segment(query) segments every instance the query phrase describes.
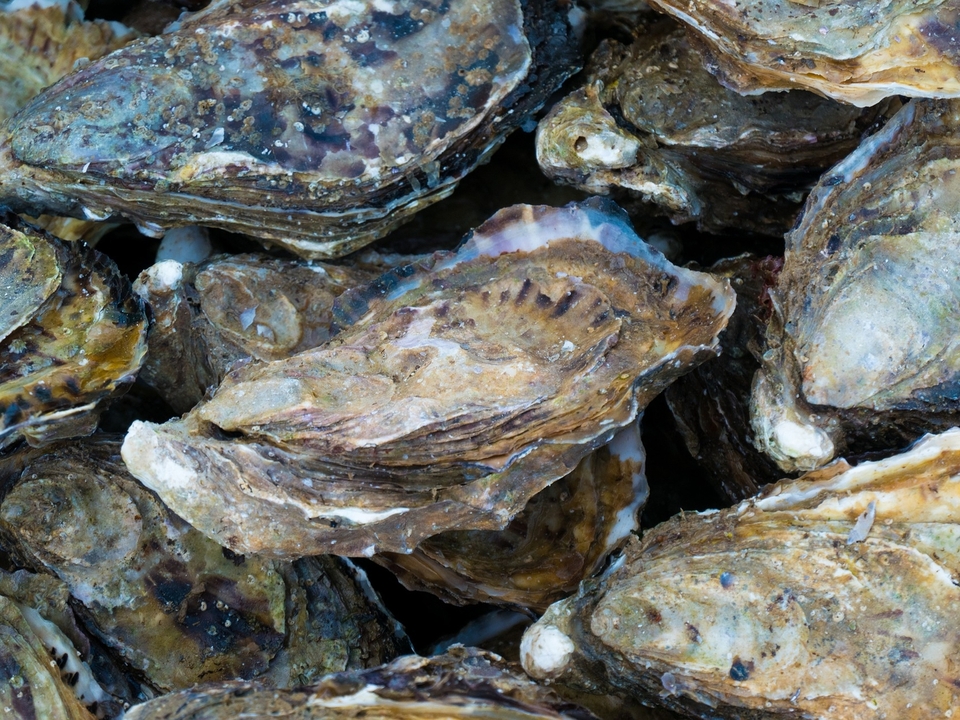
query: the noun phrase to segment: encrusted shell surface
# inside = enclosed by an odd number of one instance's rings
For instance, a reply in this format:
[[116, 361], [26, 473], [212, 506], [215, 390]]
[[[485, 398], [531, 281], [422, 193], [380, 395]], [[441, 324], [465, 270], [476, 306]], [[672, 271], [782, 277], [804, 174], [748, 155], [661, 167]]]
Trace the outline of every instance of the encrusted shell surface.
[[503, 531], [459, 531], [443, 533], [422, 541], [412, 554], [383, 553], [372, 559], [393, 571], [408, 589], [429, 591], [452, 603], [479, 602], [513, 605], [542, 610], [555, 601], [573, 592], [583, 579], [592, 575], [615, 549], [619, 548], [639, 525], [639, 513], [649, 493], [644, 470], [645, 453], [641, 441], [638, 421], [622, 429], [609, 444], [586, 456], [570, 474], [538, 493]]
[[960, 512], [960, 429], [926, 438], [905, 454], [852, 468], [841, 462], [797, 480], [780, 482], [758, 497], [727, 510], [676, 516], [627, 546], [623, 560], [612, 572], [575, 596], [555, 604], [525, 634], [521, 651], [524, 667], [533, 677], [644, 696], [700, 717], [755, 718], [781, 715], [839, 720], [871, 720], [880, 717], [921, 720], [960, 713], [956, 690], [960, 628], [955, 609], [960, 601]]
[[234, 364], [242, 360], [277, 360], [322, 344], [331, 338], [332, 308], [335, 298], [351, 287], [368, 284], [389, 268], [411, 259], [401, 256], [381, 255], [369, 250], [361, 259], [345, 266], [315, 261], [308, 263], [250, 254], [217, 257], [197, 265], [166, 260], [143, 271], [133, 288], [153, 311], [148, 352], [140, 378], [155, 389], [177, 413], [186, 412], [199, 402], [210, 388], [215, 388]]
[[732, 227], [777, 236], [791, 227], [804, 195], [823, 171], [855, 149], [863, 132], [888, 111], [887, 105], [865, 111], [802, 91], [745, 97], [720, 85], [704, 67], [704, 57], [688, 40], [685, 29], [665, 19], [637, 30], [637, 37], [629, 47], [607, 39], [592, 56], [586, 85], [557, 103], [539, 123], [537, 133], [537, 160], [547, 176], [588, 191], [647, 201], [677, 223], [696, 221], [699, 228], [717, 233]]
[[610, 441], [668, 382], [715, 353], [716, 337], [733, 311], [734, 297], [727, 282], [675, 267], [639, 239], [614, 205], [590, 203], [562, 208], [517, 206], [501, 211], [476, 231], [456, 254], [439, 252], [429, 262], [392, 271], [367, 288], [338, 297], [334, 316], [345, 329], [325, 346], [277, 362], [249, 364], [229, 374], [214, 396], [181, 419], [160, 426], [135, 422], [124, 441], [123, 456], [132, 473], [154, 489], [175, 512], [232, 550], [290, 557], [320, 552], [350, 555], [379, 551], [410, 552], [423, 538], [453, 529], [502, 529], [536, 493], [573, 470], [585, 455]]
[[35, 445], [65, 437], [89, 434], [94, 431], [103, 401], [123, 390], [135, 377], [146, 351], [146, 322], [141, 301], [131, 292], [130, 286], [110, 259], [80, 243], [68, 245], [50, 237], [0, 226], [0, 277], [4, 283], [3, 301], [9, 309], [0, 325], [0, 448], [23, 438]]
[[757, 94], [773, 90], [806, 88], [847, 103], [866, 107], [892, 95], [939, 98], [960, 97], [960, 63], [956, 33], [959, 8], [956, 0], [929, 0], [919, 3], [907, 0], [870, 4], [836, 2], [760, 0], [749, 3], [731, 3], [714, 0], [692, 4], [675, 0], [650, 0], [650, 5], [688, 24], [712, 57], [713, 68], [724, 84], [743, 93]]
[[326, 0], [266, 0], [241, 4], [220, 0], [181, 21], [177, 30], [162, 36], [143, 39], [83, 68], [40, 96], [4, 126], [0, 148], [0, 199], [19, 210], [52, 211], [91, 218], [127, 217], [154, 235], [173, 225], [202, 224], [250, 234], [310, 257], [341, 256], [379, 237], [417, 210], [450, 194], [459, 179], [491, 154], [509, 132], [525, 120], [576, 66], [576, 48], [565, 15], [554, 3], [541, 0], [422, 0], [399, 4], [330, 2]]
[[407, 655], [383, 667], [361, 672], [332, 675], [313, 686], [283, 692], [241, 683], [204, 685], [134, 707], [126, 715], [126, 720], [227, 720], [238, 717], [283, 717], [297, 720], [367, 718], [445, 718], [487, 718], [501, 720], [529, 720], [542, 719], [596, 720], [590, 712], [562, 700], [549, 690], [531, 681], [505, 663], [495, 654], [471, 648], [455, 647], [445, 654], [430, 658]]
[[772, 295], [774, 311], [767, 331], [768, 348], [754, 386], [751, 413], [758, 443], [786, 471], [813, 469], [852, 447], [870, 450], [901, 447], [925, 431], [955, 425], [959, 414], [957, 384], [960, 379], [960, 266], [956, 257], [960, 234], [960, 143], [956, 140], [960, 121], [960, 101], [915, 100], [905, 106], [889, 124], [826, 174], [810, 196], [797, 227], [788, 235], [784, 267]]
[[151, 689], [165, 691], [180, 689], [204, 680], [248, 678], [283, 687], [311, 682], [324, 673], [379, 664], [410, 648], [403, 637], [396, 636], [395, 623], [369, 599], [360, 579], [337, 558], [310, 558], [289, 564], [231, 554], [177, 518], [125, 471], [119, 456], [119, 440], [100, 436], [81, 443], [63, 443], [38, 451], [21, 452], [5, 458], [0, 468], [7, 491], [0, 506], [0, 523], [6, 544], [23, 564], [55, 575], [67, 584], [74, 603], [81, 607], [84, 625]]

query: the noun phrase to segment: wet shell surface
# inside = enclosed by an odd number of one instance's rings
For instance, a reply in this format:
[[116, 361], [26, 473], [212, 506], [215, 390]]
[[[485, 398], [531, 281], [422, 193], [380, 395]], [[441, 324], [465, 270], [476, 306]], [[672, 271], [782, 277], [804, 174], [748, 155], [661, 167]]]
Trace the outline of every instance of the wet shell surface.
[[889, 124], [826, 174], [810, 196], [797, 227], [788, 234], [784, 268], [772, 293], [773, 313], [767, 331], [767, 350], [754, 384], [751, 415], [758, 443], [786, 472], [816, 468], [852, 446], [870, 450], [903, 446], [925, 431], [956, 425], [960, 408], [956, 389], [960, 376], [960, 268], [956, 255], [960, 236], [960, 145], [955, 138], [960, 124], [960, 101], [916, 100], [905, 106]]
[[727, 282], [673, 266], [638, 238], [613, 204], [588, 203], [564, 208], [517, 206], [501, 211], [471, 235], [457, 253], [439, 253], [424, 264], [398, 268], [368, 287], [343, 294], [336, 302], [333, 316], [344, 329], [325, 346], [272, 363], [251, 363], [229, 374], [213, 397], [179, 420], [160, 425], [134, 422], [124, 442], [123, 457], [131, 472], [159, 494], [173, 511], [232, 550], [288, 557], [324, 552], [348, 555], [412, 551], [423, 538], [448, 530], [502, 529], [536, 493], [570, 472], [585, 455], [608, 442], [670, 381], [716, 352], [716, 337], [733, 311], [734, 298]]
[[231, 554], [177, 518], [125, 471], [119, 456], [119, 440], [98, 436], [82, 443], [64, 443], [14, 454], [3, 460], [0, 470], [7, 491], [0, 506], [0, 523], [5, 547], [12, 550], [20, 564], [54, 575], [67, 584], [73, 603], [81, 609], [86, 632], [100, 640], [151, 692], [177, 690], [202, 681], [257, 678], [269, 685], [284, 687], [311, 682], [327, 672], [378, 665], [409, 649], [406, 639], [395, 634], [394, 622], [366, 596], [372, 593], [339, 558], [310, 558], [291, 564]]
[[146, 234], [157, 235], [173, 225], [201, 224], [246, 233], [309, 257], [339, 257], [379, 237], [418, 210], [448, 195], [467, 172], [484, 160], [576, 67], [576, 45], [565, 17], [553, 3], [536, 0], [432, 1], [397, 4], [328, 2], [323, 0], [266, 0], [243, 4], [220, 0], [182, 20], [172, 33], [140, 40], [80, 70], [39, 96], [0, 130], [0, 200], [19, 211], [49, 211], [97, 220], [121, 215], [136, 222]]
[[595, 720], [595, 716], [585, 710], [562, 700], [549, 690], [531, 681], [509, 666], [497, 655], [472, 648], [456, 647], [445, 654], [430, 658], [407, 655], [383, 667], [361, 672], [330, 675], [314, 686], [279, 692], [249, 684], [233, 683], [203, 685], [131, 708], [125, 720], [227, 720], [238, 717], [284, 717], [292, 720], [368, 718], [425, 719], [487, 718], [501, 720], [530, 720], [541, 719]]
[[958, 4], [953, 0], [935, 0], [920, 3], [898, 0], [877, 5], [835, 2], [763, 0], [740, 4], [709, 0], [693, 5], [675, 0], [651, 0], [650, 5], [686, 23], [711, 56], [712, 69], [725, 85], [748, 95], [794, 88], [806, 88], [835, 99], [863, 107], [895, 95], [935, 98], [960, 97], [960, 56], [957, 51]]
[[960, 600], [960, 543], [960, 429], [927, 437], [907, 453], [852, 468], [843, 461], [796, 480], [784, 480], [757, 497], [727, 510], [677, 516], [630, 542], [620, 563], [602, 579], [587, 584], [579, 594], [555, 604], [525, 634], [521, 648], [524, 667], [533, 677], [605, 691], [645, 696], [699, 717], [728, 718], [791, 716], [841, 720], [873, 720], [879, 717], [919, 720], [958, 713], [956, 650], [960, 626], [954, 610]]
[[112, 260], [82, 244], [66, 244], [51, 237], [0, 225], [0, 292], [5, 310], [0, 328], [0, 448], [23, 438], [35, 446], [57, 439], [93, 433], [104, 401], [124, 390], [134, 379], [146, 352], [146, 321], [142, 303], [132, 292], [128, 281], [120, 274]]
[[690, 41], [684, 28], [668, 20], [638, 27], [631, 46], [606, 39], [590, 59], [586, 84], [557, 103], [539, 123], [536, 137], [538, 163], [547, 176], [587, 191], [646, 201], [642, 211], [656, 210], [669, 216], [674, 223], [696, 222], [699, 228], [715, 233], [734, 228], [778, 236], [791, 227], [804, 196], [822, 172], [855, 149], [867, 127], [884, 118], [892, 102], [866, 111], [801, 91], [745, 97], [722, 86], [704, 67], [704, 57]]

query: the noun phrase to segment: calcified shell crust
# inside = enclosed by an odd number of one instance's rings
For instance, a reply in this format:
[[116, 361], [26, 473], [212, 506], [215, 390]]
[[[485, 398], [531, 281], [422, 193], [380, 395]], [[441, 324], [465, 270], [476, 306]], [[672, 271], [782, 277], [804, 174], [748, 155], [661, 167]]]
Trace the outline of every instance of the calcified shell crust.
[[715, 353], [716, 337], [734, 308], [729, 284], [676, 267], [638, 239], [614, 205], [590, 202], [565, 208], [517, 206], [503, 210], [473, 233], [457, 253], [439, 253], [424, 264], [397, 268], [367, 288], [345, 293], [335, 303], [334, 316], [345, 329], [325, 346], [280, 361], [250, 364], [229, 374], [212, 399], [179, 420], [162, 425], [134, 422], [124, 442], [123, 457], [131, 472], [159, 494], [178, 515], [231, 549], [289, 557], [324, 551], [347, 555], [411, 551], [422, 539], [446, 530], [502, 529], [537, 492], [570, 472], [585, 455], [610, 441], [670, 380]]
[[887, 105], [865, 111], [801, 91], [745, 97], [720, 85], [703, 66], [704, 57], [688, 40], [685, 30], [669, 20], [639, 28], [631, 46], [605, 40], [591, 58], [587, 84], [557, 103], [537, 126], [537, 160], [547, 176], [591, 192], [638, 198], [651, 203], [677, 223], [695, 221], [701, 229], [716, 232], [732, 227], [779, 236], [792, 225], [803, 194], [810, 188], [822, 172], [855, 148], [864, 130], [887, 111]]
[[95, 429], [101, 403], [133, 381], [146, 351], [146, 322], [141, 301], [131, 292], [130, 286], [110, 259], [83, 245], [67, 245], [48, 236], [22, 232], [0, 225], [0, 297], [5, 307], [0, 332], [0, 448], [23, 438], [35, 445], [61, 438], [89, 434]]
[[[959, 410], [956, 386], [960, 376], [960, 269], [956, 249], [960, 233], [960, 153], [960, 101], [917, 101], [907, 104], [882, 131], [864, 141], [858, 150], [828, 172], [811, 194], [797, 227], [788, 235], [784, 267], [772, 296], [774, 312], [767, 330], [768, 350], [753, 389], [752, 421], [759, 444], [787, 471], [811, 469], [823, 465], [845, 448], [847, 433], [896, 433], [896, 429], [870, 429], [872, 422], [884, 412], [889, 426], [904, 425], [907, 438], [943, 423], [956, 424]], [[895, 447], [888, 436], [882, 446]]]
[[495, 654], [471, 648], [455, 647], [446, 654], [430, 658], [407, 655], [383, 667], [363, 672], [330, 675], [314, 686], [285, 691], [268, 690], [251, 684], [231, 683], [204, 685], [134, 707], [126, 714], [126, 720], [228, 720], [238, 717], [283, 717], [291, 720], [368, 718], [407, 718], [411, 720], [474, 718], [505, 720], [524, 720], [545, 719], [596, 720], [591, 713], [563, 701], [549, 690], [537, 685], [513, 670]]
[[393, 571], [406, 588], [431, 592], [452, 603], [481, 602], [520, 606], [540, 610], [574, 591], [581, 581], [595, 572], [638, 526], [638, 515], [649, 494], [644, 468], [645, 453], [640, 440], [639, 422], [633, 422], [618, 433], [610, 443], [585, 457], [571, 473], [534, 496], [503, 531], [465, 531], [442, 533], [424, 541], [409, 555], [392, 553], [375, 555], [373, 559]]
[[334, 265], [317, 261], [307, 263], [250, 254], [217, 257], [197, 265], [167, 260], [145, 269], [134, 284], [134, 290], [153, 311], [148, 352], [140, 378], [155, 389], [177, 413], [184, 413], [198, 403], [209, 389], [215, 388], [234, 364], [242, 360], [277, 360], [322, 344], [331, 338], [332, 308], [335, 298], [351, 287], [368, 284], [385, 271], [413, 258], [369, 252], [349, 265]]
[[[97, 219], [122, 214], [153, 234], [173, 225], [204, 224], [253, 235], [308, 257], [339, 257], [379, 237], [417, 210], [448, 195], [462, 176], [490, 155], [508, 133], [532, 113], [574, 68], [575, 47], [566, 21], [552, 2], [507, 0], [437, 2], [426, 0], [390, 5], [309, 0], [264, 0], [244, 4], [221, 0], [183, 20], [171, 34], [144, 39], [87, 66], [40, 96], [6, 125], [0, 147], [0, 198], [19, 210], [45, 210]], [[132, 128], [118, 136], [117, 127]]]
[[21, 452], [5, 458], [0, 466], [0, 478], [8, 488], [0, 508], [4, 547], [12, 550], [20, 563], [64, 580], [90, 634], [97, 637], [148, 686], [157, 692], [181, 689], [202, 681], [258, 678], [268, 685], [284, 687], [310, 682], [325, 673], [380, 664], [409, 649], [405, 640], [396, 636], [391, 620], [367, 597], [368, 591], [337, 558], [313, 558], [289, 564], [230, 554], [176, 517], [125, 471], [119, 456], [119, 440], [101, 436], [82, 443], [62, 443], [37, 451]]
[[727, 511], [677, 516], [628, 545], [620, 566], [580, 594], [556, 604], [524, 636], [521, 654], [525, 669], [536, 678], [643, 694], [702, 717], [750, 718], [781, 714], [837, 720], [872, 720], [879, 717], [919, 720], [960, 713], [956, 690], [960, 627], [955, 610], [960, 599], [960, 511], [960, 429], [924, 439], [906, 454], [852, 468], [841, 462], [795, 481], [782, 481], [760, 496]]
[[714, 70], [725, 84], [741, 93], [757, 94], [772, 90], [806, 88], [832, 98], [863, 107], [895, 95], [941, 98], [960, 96], [960, 65], [958, 61], [956, 29], [959, 9], [956, 0], [929, 0], [919, 3], [908, 0], [894, 0], [877, 6], [834, 2], [761, 0], [747, 4], [711, 1], [692, 4], [670, 0], [651, 0], [650, 5], [688, 24], [713, 56]]

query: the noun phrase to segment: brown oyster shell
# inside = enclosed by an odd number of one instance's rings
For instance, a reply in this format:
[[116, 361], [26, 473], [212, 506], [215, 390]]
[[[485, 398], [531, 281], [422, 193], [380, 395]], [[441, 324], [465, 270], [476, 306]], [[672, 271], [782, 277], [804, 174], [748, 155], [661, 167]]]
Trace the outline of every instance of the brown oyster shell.
[[1, 294], [10, 313], [0, 325], [0, 409], [0, 448], [23, 438], [35, 446], [60, 438], [89, 434], [94, 431], [103, 401], [123, 390], [135, 377], [146, 350], [146, 322], [141, 301], [131, 293], [130, 286], [111, 260], [81, 244], [67, 245], [51, 237], [0, 226], [0, 278], [8, 284]]
[[[79, 71], [40, 96], [6, 124], [0, 149], [0, 199], [19, 210], [50, 211], [96, 219], [123, 215], [154, 236], [170, 226], [201, 224], [249, 234], [308, 257], [339, 257], [378, 238], [418, 210], [448, 195], [467, 172], [484, 160], [575, 68], [576, 45], [562, 10], [546, 0], [424, 0], [385, 7], [371, 0], [345, 5], [314, 0], [266, 0], [242, 5], [222, 0], [182, 20], [175, 32], [135, 42]], [[121, 136], [116, 127], [134, 128]]]
[[130, 709], [126, 720], [226, 720], [230, 718], [280, 716], [306, 720], [310, 718], [344, 719], [361, 717], [422, 719], [493, 718], [500, 720], [568, 719], [573, 720], [595, 720], [595, 716], [585, 710], [562, 700], [549, 690], [525, 678], [495, 654], [471, 648], [455, 647], [445, 654], [430, 658], [407, 655], [381, 668], [328, 676], [314, 686], [284, 691], [269, 690], [252, 684], [232, 683], [201, 685], [191, 690], [157, 699]]
[[805, 88], [835, 99], [863, 107], [892, 96], [947, 98], [960, 96], [960, 64], [958, 60], [956, 30], [959, 9], [955, 0], [899, 1], [868, 5], [838, 2], [759, 0], [749, 3], [704, 2], [692, 4], [673, 0], [650, 0], [653, 7], [687, 23], [712, 58], [712, 69], [725, 85], [747, 95], [794, 88]]
[[771, 312], [770, 291], [783, 265], [782, 258], [770, 256], [761, 258], [746, 255], [718, 262], [709, 269], [711, 273], [730, 279], [737, 296], [737, 308], [720, 338], [722, 353], [716, 360], [704, 364], [679, 379], [664, 391], [664, 398], [691, 455], [705, 471], [712, 488], [728, 503], [734, 503], [756, 494], [763, 485], [781, 478], [783, 473], [772, 460], [756, 448], [750, 421], [750, 402], [754, 376], [759, 368], [764, 348], [764, 329]]
[[451, 603], [480, 602], [521, 606], [542, 611], [553, 602], [574, 592], [581, 581], [600, 568], [610, 553], [620, 547], [639, 526], [638, 516], [649, 492], [644, 471], [645, 454], [641, 442], [638, 421], [622, 429], [611, 442], [582, 459], [573, 472], [536, 494], [502, 531], [458, 531], [441, 533], [421, 542], [411, 554], [381, 553], [372, 558], [395, 573], [407, 589], [429, 591]]
[[960, 430], [926, 438], [905, 454], [852, 468], [843, 461], [797, 480], [780, 482], [762, 495], [727, 510], [677, 516], [628, 545], [622, 562], [612, 572], [575, 596], [554, 605], [525, 635], [522, 650], [523, 667], [534, 677], [649, 698], [698, 717], [743, 718], [791, 716], [843, 720], [870, 720], [883, 716], [917, 720], [960, 713], [956, 690], [960, 559]]
[[724, 87], [704, 68], [702, 54], [689, 42], [684, 28], [668, 20], [641, 28], [630, 47], [606, 39], [592, 57], [585, 86], [566, 96], [539, 122], [536, 141], [538, 162], [547, 176], [589, 192], [612, 194], [620, 200], [644, 201], [643, 212], [652, 205], [675, 223], [696, 222], [699, 229], [717, 233], [732, 227], [777, 237], [792, 226], [803, 196], [825, 170], [855, 149], [866, 129], [885, 116], [897, 102], [864, 111], [802, 91], [746, 97]]
[[156, 491], [175, 512], [232, 550], [288, 557], [326, 551], [347, 555], [411, 551], [423, 538], [453, 529], [502, 529], [537, 492], [571, 471], [585, 454], [606, 443], [667, 383], [713, 353], [717, 335], [734, 308], [728, 284], [674, 266], [639, 240], [615, 205], [587, 203], [563, 208], [517, 206], [501, 211], [474, 233], [456, 254], [440, 252], [423, 265], [398, 268], [368, 288], [343, 294], [335, 304], [335, 318], [346, 328], [325, 346], [273, 363], [252, 363], [229, 374], [214, 396], [181, 419], [164, 424], [134, 423], [124, 441], [123, 456], [132, 473]]
[[336, 558], [310, 558], [290, 564], [231, 554], [177, 518], [124, 470], [119, 453], [119, 439], [100, 436], [81, 443], [62, 443], [40, 451], [21, 452], [5, 458], [0, 468], [7, 491], [0, 507], [0, 525], [8, 548], [12, 548], [21, 563], [56, 576], [66, 584], [88, 632], [98, 638], [151, 689], [162, 691], [181, 689], [201, 681], [257, 678], [270, 685], [284, 687], [312, 682], [325, 673], [377, 665], [410, 648], [405, 638], [397, 634], [396, 623], [369, 598], [376, 596], [357, 572]]
[[960, 101], [915, 100], [906, 106], [883, 130], [867, 140], [852, 155], [829, 171], [811, 194], [797, 227], [788, 235], [784, 267], [772, 296], [774, 312], [767, 330], [767, 350], [753, 390], [751, 417], [758, 443], [785, 471], [805, 470], [823, 465], [839, 452], [900, 448], [924, 432], [957, 424], [959, 408], [957, 386], [960, 381], [960, 275], [956, 249], [960, 228], [960, 144], [955, 140], [960, 123]]
[[383, 255], [369, 251], [360, 259], [346, 266], [315, 261], [308, 263], [250, 254], [217, 257], [197, 265], [169, 260], [160, 262], [141, 273], [133, 288], [153, 311], [148, 351], [140, 378], [153, 387], [178, 414], [189, 410], [222, 381], [228, 370], [240, 360], [278, 360], [325, 343], [331, 336], [333, 300], [349, 288], [369, 283], [389, 268], [411, 259], [403, 256]]

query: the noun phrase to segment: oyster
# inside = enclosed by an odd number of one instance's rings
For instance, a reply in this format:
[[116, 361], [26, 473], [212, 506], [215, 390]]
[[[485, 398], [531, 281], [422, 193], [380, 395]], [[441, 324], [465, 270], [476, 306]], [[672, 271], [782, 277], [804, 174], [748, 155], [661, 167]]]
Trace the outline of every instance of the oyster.
[[381, 718], [496, 718], [500, 720], [568, 719], [589, 720], [594, 717], [591, 713], [562, 700], [549, 690], [534, 683], [510, 668], [495, 654], [458, 645], [443, 655], [431, 658], [405, 656], [381, 668], [328, 676], [312, 687], [286, 691], [269, 690], [252, 684], [230, 683], [204, 685], [134, 707], [126, 714], [126, 720], [226, 720], [230, 718], [280, 716], [301, 719], [376, 717]]
[[142, 272], [133, 288], [151, 308], [153, 316], [148, 354], [140, 378], [156, 389], [176, 412], [184, 413], [199, 402], [210, 387], [216, 387], [234, 364], [243, 359], [276, 360], [322, 344], [330, 338], [333, 300], [350, 287], [368, 284], [390, 267], [401, 262], [402, 256], [383, 256], [370, 251], [363, 260], [349, 265], [298, 262], [251, 254], [221, 256], [197, 265], [163, 261]]
[[61, 438], [89, 434], [94, 430], [104, 400], [122, 391], [135, 377], [146, 350], [146, 321], [140, 300], [130, 291], [130, 286], [111, 260], [81, 244], [65, 244], [51, 237], [12, 229], [0, 224], [0, 297], [5, 311], [0, 326], [0, 448], [23, 438], [35, 445]]
[[746, 255], [718, 262], [709, 269], [711, 273], [730, 279], [737, 296], [737, 307], [720, 339], [723, 352], [716, 360], [702, 365], [678, 380], [665, 391], [664, 397], [690, 453], [706, 471], [713, 487], [727, 503], [737, 502], [757, 493], [764, 484], [778, 480], [783, 474], [775, 463], [755, 447], [750, 421], [750, 404], [752, 385], [764, 349], [763, 340], [765, 324], [771, 313], [769, 293], [783, 264], [781, 258], [769, 256], [762, 258]]
[[955, 430], [926, 438], [905, 454], [852, 468], [842, 461], [797, 480], [781, 482], [757, 497], [725, 511], [677, 516], [628, 544], [623, 558], [613, 571], [575, 596], [555, 604], [525, 633], [521, 652], [524, 668], [535, 678], [644, 697], [703, 718], [748, 718], [786, 715], [834, 720], [864, 720], [882, 717], [917, 720], [960, 713], [956, 687], [959, 622], [955, 610], [960, 602], [960, 430]]
[[619, 432], [609, 444], [585, 457], [570, 474], [538, 493], [502, 531], [457, 531], [438, 534], [421, 542], [411, 554], [382, 553], [372, 559], [393, 571], [408, 589], [431, 591], [447, 601], [460, 604], [469, 601], [516, 605], [542, 610], [552, 602], [574, 592], [581, 580], [597, 571], [612, 550], [617, 549], [638, 526], [638, 513], [648, 495], [639, 425], [636, 421]]
[[119, 442], [101, 436], [81, 443], [64, 443], [39, 451], [20, 452], [4, 459], [0, 471], [9, 489], [0, 505], [0, 528], [19, 561], [39, 571], [52, 573], [66, 583], [89, 634], [96, 636], [153, 690], [180, 689], [204, 680], [258, 677], [276, 687], [309, 683], [324, 673], [379, 664], [410, 648], [405, 639], [397, 635], [391, 619], [366, 597], [373, 592], [340, 559], [308, 558], [292, 565], [233, 555], [188, 526], [124, 471], [119, 454]]
[[864, 111], [802, 91], [745, 97], [721, 86], [703, 67], [703, 57], [689, 41], [683, 28], [668, 20], [641, 29], [630, 47], [606, 39], [591, 58], [586, 84], [556, 104], [537, 126], [537, 160], [547, 176], [583, 190], [653, 203], [675, 223], [695, 221], [699, 228], [715, 233], [731, 227], [778, 236], [792, 226], [804, 194], [825, 170], [854, 150], [870, 124], [885, 118], [891, 103]]
[[960, 381], [960, 268], [955, 251], [960, 233], [960, 143], [956, 140], [960, 122], [960, 101], [915, 100], [904, 107], [881, 132], [866, 140], [852, 155], [829, 171], [811, 194], [796, 228], [788, 235], [784, 267], [772, 296], [774, 311], [767, 330], [767, 349], [754, 385], [751, 414], [757, 442], [785, 471], [804, 470], [823, 465], [837, 454], [902, 447], [922, 433], [955, 425], [960, 420], [957, 388]]
[[[339, 257], [381, 236], [418, 210], [450, 194], [460, 178], [489, 157], [506, 135], [530, 116], [576, 67], [576, 49], [564, 13], [548, 0], [418, 1], [391, 5], [370, 1], [344, 4], [322, 0], [263, 0], [242, 5], [221, 0], [182, 20], [173, 33], [136, 42], [78, 71], [41, 95], [0, 129], [0, 202], [20, 211], [47, 211], [99, 219], [121, 216], [134, 220], [145, 233], [156, 235], [172, 225], [203, 224], [252, 235], [308, 257]], [[117, 127], [133, 128], [119, 137]]]
[[650, 5], [688, 24], [711, 57], [712, 70], [725, 85], [745, 94], [758, 94], [773, 90], [805, 88], [853, 105], [868, 106], [890, 96], [941, 98], [960, 97], [960, 67], [958, 63], [956, 29], [959, 9], [955, 0], [930, 0], [922, 3], [897, 1], [874, 5], [847, 4], [836, 2], [760, 0], [747, 4], [716, 2], [689, 3], [676, 0], [650, 0]]
[[230, 372], [213, 397], [179, 420], [159, 425], [134, 422], [123, 444], [123, 456], [129, 470], [195, 527], [235, 551], [292, 557], [321, 552], [349, 555], [412, 551], [422, 539], [449, 530], [502, 529], [533, 495], [570, 472], [585, 455], [610, 441], [668, 382], [716, 352], [716, 337], [733, 311], [734, 298], [727, 282], [675, 267], [638, 239], [614, 205], [590, 201], [561, 209], [518, 205], [501, 211], [473, 233], [457, 253], [437, 253], [427, 262], [390, 271], [370, 287], [347, 292], [335, 302], [334, 318], [344, 329], [326, 345], [276, 362], [250, 364]]

